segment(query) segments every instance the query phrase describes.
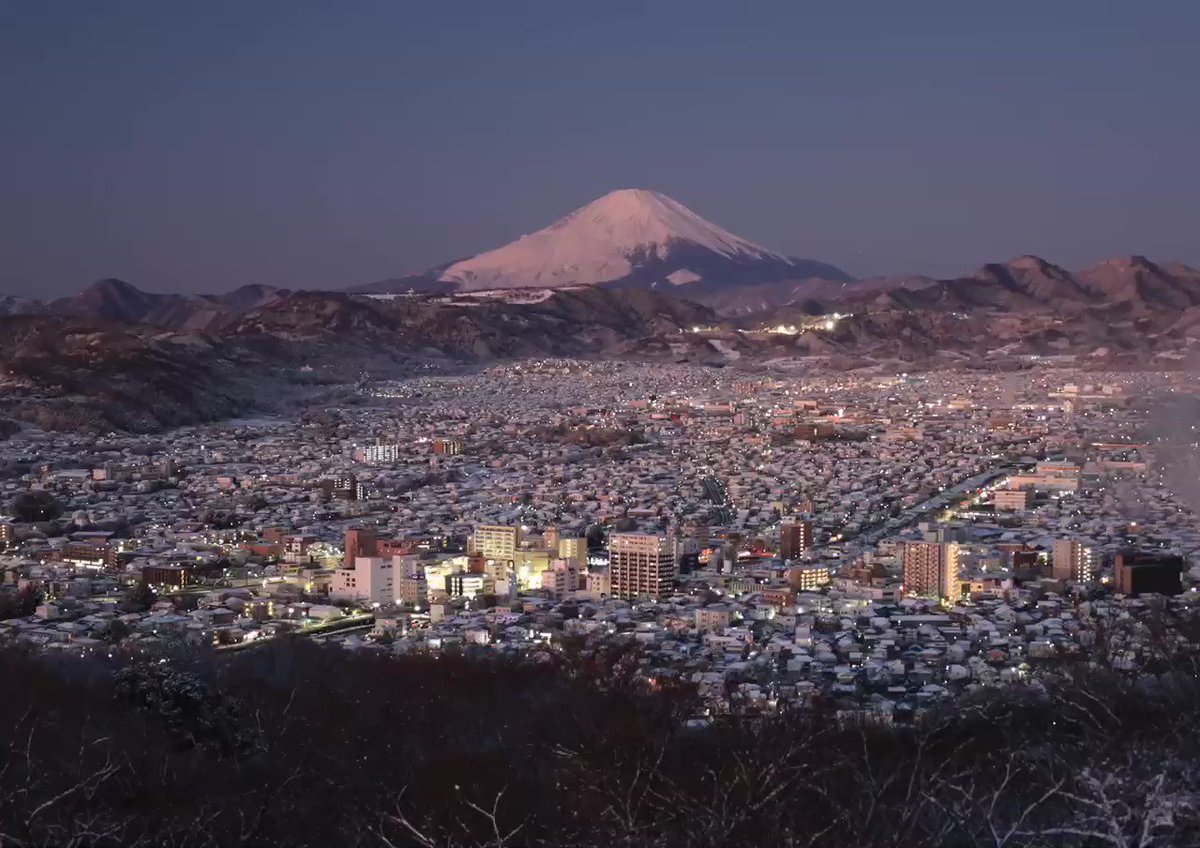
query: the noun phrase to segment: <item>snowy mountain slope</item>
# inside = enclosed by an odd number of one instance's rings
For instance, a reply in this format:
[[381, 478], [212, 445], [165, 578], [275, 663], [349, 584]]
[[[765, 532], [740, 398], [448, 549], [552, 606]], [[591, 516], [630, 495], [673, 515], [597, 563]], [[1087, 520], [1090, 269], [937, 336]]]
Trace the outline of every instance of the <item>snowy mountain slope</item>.
[[849, 276], [832, 266], [784, 256], [733, 234], [709, 222], [665, 194], [641, 189], [624, 189], [607, 194], [545, 228], [504, 246], [446, 266], [437, 279], [463, 290], [608, 284], [617, 286], [707, 288], [784, 279], [825, 278], [845, 281]]

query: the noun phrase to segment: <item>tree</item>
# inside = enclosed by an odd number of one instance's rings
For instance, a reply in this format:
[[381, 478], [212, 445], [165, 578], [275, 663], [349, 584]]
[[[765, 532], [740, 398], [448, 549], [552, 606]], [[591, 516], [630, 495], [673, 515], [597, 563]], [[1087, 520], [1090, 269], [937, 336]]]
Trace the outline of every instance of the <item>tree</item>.
[[50, 492], [43, 490], [30, 490], [16, 497], [11, 503], [11, 511], [18, 522], [27, 523], [42, 523], [52, 521], [63, 514], [63, 506]]
[[121, 602], [122, 609], [126, 612], [144, 612], [150, 609], [156, 599], [156, 595], [148, 583], [143, 578], [127, 590]]
[[587, 529], [585, 535], [588, 547], [591, 548], [598, 548], [603, 546], [605, 539], [605, 530], [603, 526], [599, 524], [592, 524]]
[[0, 620], [26, 617], [33, 614], [44, 598], [44, 593], [34, 585], [28, 585], [17, 593], [6, 592], [0, 593]]
[[127, 623], [119, 619], [113, 619], [109, 623], [104, 632], [105, 639], [114, 644], [118, 643], [132, 633], [132, 630]]

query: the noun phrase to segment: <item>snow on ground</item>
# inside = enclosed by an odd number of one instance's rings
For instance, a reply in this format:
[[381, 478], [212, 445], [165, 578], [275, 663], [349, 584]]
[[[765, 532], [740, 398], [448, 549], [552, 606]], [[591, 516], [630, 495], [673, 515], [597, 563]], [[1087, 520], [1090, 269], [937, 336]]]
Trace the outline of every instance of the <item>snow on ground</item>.
[[666, 276], [666, 279], [674, 285], [681, 285], [702, 280], [701, 276], [688, 269], [679, 269]]
[[555, 294], [554, 290], [546, 288], [524, 288], [522, 289], [497, 289], [470, 291], [468, 296], [502, 300], [509, 303], [529, 304], [543, 302]]

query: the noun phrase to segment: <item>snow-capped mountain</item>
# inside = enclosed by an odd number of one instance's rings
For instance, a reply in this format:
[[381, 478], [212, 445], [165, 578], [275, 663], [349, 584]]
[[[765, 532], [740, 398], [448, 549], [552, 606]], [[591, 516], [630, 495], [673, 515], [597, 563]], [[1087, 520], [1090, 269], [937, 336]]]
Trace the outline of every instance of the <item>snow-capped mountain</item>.
[[374, 291], [439, 288], [466, 291], [537, 287], [555, 288], [585, 285], [680, 289], [688, 296], [732, 286], [814, 278], [843, 281], [851, 279], [843, 271], [825, 263], [787, 257], [731, 233], [697, 215], [681, 203], [658, 192], [641, 189], [625, 189], [609, 193], [571, 213], [547, 227], [508, 244], [418, 276], [389, 281], [362, 289]]

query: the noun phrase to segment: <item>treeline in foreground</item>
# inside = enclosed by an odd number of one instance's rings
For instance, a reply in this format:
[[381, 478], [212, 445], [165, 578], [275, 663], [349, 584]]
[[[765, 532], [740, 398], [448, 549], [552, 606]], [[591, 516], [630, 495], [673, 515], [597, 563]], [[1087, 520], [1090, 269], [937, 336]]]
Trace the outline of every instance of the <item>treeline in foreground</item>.
[[523, 660], [458, 655], [397, 657], [355, 654], [298, 641], [219, 660], [204, 655], [137, 661], [47, 659], [16, 649], [0, 650], [0, 846], [606, 846], [1183, 846], [1200, 844], [1200, 684], [1191, 665], [1136, 679], [1107, 672], [1064, 672], [1055, 682], [948, 707], [913, 726], [884, 728], [841, 720], [825, 709], [758, 720], [719, 720], [701, 729], [687, 727], [695, 696], [685, 685], [646, 685], [633, 648], [616, 646], [593, 654], [569, 651]]

